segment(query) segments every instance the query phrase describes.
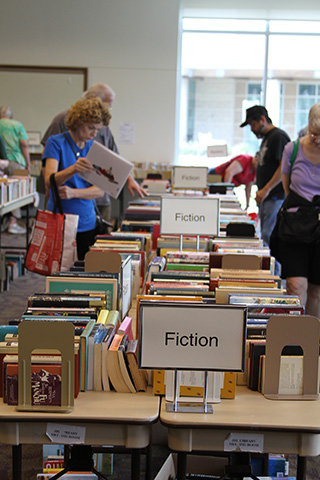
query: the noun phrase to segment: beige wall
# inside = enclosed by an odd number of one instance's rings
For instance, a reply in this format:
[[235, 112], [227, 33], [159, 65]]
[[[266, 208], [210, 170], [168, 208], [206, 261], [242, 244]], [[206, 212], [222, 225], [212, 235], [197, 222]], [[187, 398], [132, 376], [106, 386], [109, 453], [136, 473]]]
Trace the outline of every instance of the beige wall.
[[[116, 91], [117, 95], [112, 112], [113, 116], [111, 126], [121, 153], [132, 161], [173, 162], [178, 148], [177, 134], [178, 122], [176, 115], [178, 100], [177, 94], [180, 30], [180, 0], [74, 0], [10, 0], [2, 5], [0, 32], [0, 64], [54, 66], [67, 66], [88, 67], [89, 85], [99, 81], [108, 82]], [[219, 17], [281, 18], [320, 19], [320, 10], [315, 10], [314, 0], [306, 0], [303, 5], [297, 0], [272, 0], [261, 6], [254, 0], [226, 0], [221, 9], [221, 3], [216, 0], [183, 0], [183, 12], [187, 14], [211, 15]], [[133, 124], [135, 135], [134, 144], [120, 144], [119, 129], [122, 123]], [[57, 103], [52, 97], [52, 104], [48, 107], [52, 116], [57, 113]], [[6, 103], [5, 94], [0, 88], [0, 103]], [[25, 91], [25, 102], [28, 103], [28, 91]], [[41, 130], [45, 131], [46, 125], [41, 125]]]
[[241, 18], [264, 19], [304, 20], [320, 20], [320, 11], [317, 7], [317, 3], [313, 0], [307, 0], [303, 2], [299, 0], [267, 0], [269, 2], [259, 3], [255, 0], [226, 0], [223, 2], [216, 0], [182, 0], [183, 10], [183, 14], [187, 16], [211, 16], [219, 18]]
[[[24, 65], [88, 67], [88, 83], [103, 82], [109, 83], [116, 92], [116, 99], [113, 107], [111, 127], [121, 154], [132, 161], [173, 162], [175, 153], [176, 99], [179, 32], [179, 0], [93, 0], [89, 2], [85, 0], [11, 0], [3, 5], [1, 13], [0, 42], [2, 46], [0, 53], [0, 64]], [[131, 123], [135, 129], [134, 144], [121, 144], [119, 140], [119, 128], [121, 123]], [[52, 116], [57, 113], [55, 103], [52, 97]], [[1, 103], [6, 103], [4, 92], [0, 90]], [[28, 103], [28, 92], [25, 91], [25, 102]], [[46, 125], [41, 125], [41, 130], [45, 131]]]

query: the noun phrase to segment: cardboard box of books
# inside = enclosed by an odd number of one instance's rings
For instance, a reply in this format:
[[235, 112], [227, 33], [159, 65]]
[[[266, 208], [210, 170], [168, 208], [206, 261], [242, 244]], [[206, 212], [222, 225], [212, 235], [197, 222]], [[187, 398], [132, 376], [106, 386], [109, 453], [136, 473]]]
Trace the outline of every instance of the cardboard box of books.
[[[187, 479], [189, 474], [193, 474], [206, 475], [206, 478], [216, 478], [224, 475], [225, 471], [225, 467], [228, 462], [228, 458], [206, 456], [194, 455], [187, 455]], [[164, 463], [162, 467], [156, 476], [154, 480], [171, 480], [176, 478], [177, 472], [177, 454], [170, 454]], [[208, 474], [211, 477], [207, 477]]]
[[[206, 478], [207, 479], [215, 479], [225, 474], [225, 468], [228, 463], [228, 459], [221, 457], [215, 457], [203, 455], [190, 455], [187, 456], [187, 473], [186, 478], [187, 480], [192, 478], [193, 480]], [[171, 480], [176, 478], [177, 472], [177, 454], [170, 454], [164, 463], [162, 467], [156, 476], [154, 480]], [[265, 477], [257, 477], [261, 480], [275, 480], [280, 477], [272, 477], [269, 476]], [[295, 477], [286, 477], [286, 480], [295, 480]], [[243, 480], [249, 480], [249, 477], [243, 477]]]

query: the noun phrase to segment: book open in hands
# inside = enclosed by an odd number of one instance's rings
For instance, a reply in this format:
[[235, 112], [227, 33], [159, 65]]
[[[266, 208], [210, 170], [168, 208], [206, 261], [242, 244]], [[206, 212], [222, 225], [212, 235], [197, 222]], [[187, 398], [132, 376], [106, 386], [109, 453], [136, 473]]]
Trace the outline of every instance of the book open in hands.
[[114, 198], [117, 198], [121, 191], [130, 173], [133, 168], [133, 164], [119, 155], [115, 153], [106, 147], [95, 141], [94, 142], [86, 158], [91, 162], [94, 168], [90, 173], [79, 173], [79, 175], [90, 183], [102, 189]]

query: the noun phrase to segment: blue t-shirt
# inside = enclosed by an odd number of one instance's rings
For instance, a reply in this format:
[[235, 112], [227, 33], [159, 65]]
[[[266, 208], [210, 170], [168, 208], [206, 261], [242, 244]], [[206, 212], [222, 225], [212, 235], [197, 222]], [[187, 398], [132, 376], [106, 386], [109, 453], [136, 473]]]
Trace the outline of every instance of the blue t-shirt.
[[[61, 171], [73, 165], [76, 161], [75, 153], [79, 153], [79, 157], [86, 157], [93, 143], [90, 139], [82, 150], [75, 143], [67, 131], [66, 134], [73, 147], [74, 151], [72, 151], [72, 148], [63, 134], [54, 135], [48, 138], [43, 154], [43, 161], [47, 158], [52, 158], [58, 160], [58, 171]], [[78, 233], [95, 229], [96, 221], [94, 204], [93, 200], [89, 200], [76, 198], [71, 198], [73, 199], [61, 200], [64, 213], [70, 213], [79, 215]], [[92, 185], [77, 174], [75, 174], [63, 184], [71, 188], [87, 188]], [[54, 204], [51, 190], [48, 202], [48, 210], [53, 211], [54, 209]]]

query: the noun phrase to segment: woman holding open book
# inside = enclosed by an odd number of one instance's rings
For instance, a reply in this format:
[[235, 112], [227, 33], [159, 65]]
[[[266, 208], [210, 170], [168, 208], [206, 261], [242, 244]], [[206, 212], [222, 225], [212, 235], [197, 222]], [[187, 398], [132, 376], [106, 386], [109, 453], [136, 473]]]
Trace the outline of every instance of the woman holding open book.
[[305, 308], [306, 313], [320, 318], [320, 191], [320, 102], [310, 108], [307, 136], [301, 137], [294, 150], [294, 142], [290, 142], [285, 146], [282, 159], [282, 182], [286, 194], [286, 198], [278, 215], [278, 222], [277, 243], [282, 269], [282, 277], [286, 279], [287, 293], [293, 295], [298, 295]]
[[[96, 134], [103, 125], [107, 126], [111, 118], [109, 107], [98, 98], [79, 99], [68, 111], [66, 118], [67, 132], [49, 137], [43, 153], [43, 161], [45, 161], [45, 180], [46, 188], [50, 190], [50, 176], [54, 174], [62, 204], [63, 212], [79, 215], [79, 221], [77, 235], [77, 248], [78, 258], [82, 260], [90, 245], [94, 244], [96, 221], [94, 199], [102, 196], [104, 192], [99, 188], [90, 184], [78, 174], [93, 171], [93, 166], [86, 158]], [[53, 193], [51, 190], [48, 202], [48, 209], [53, 211], [54, 207]]]

